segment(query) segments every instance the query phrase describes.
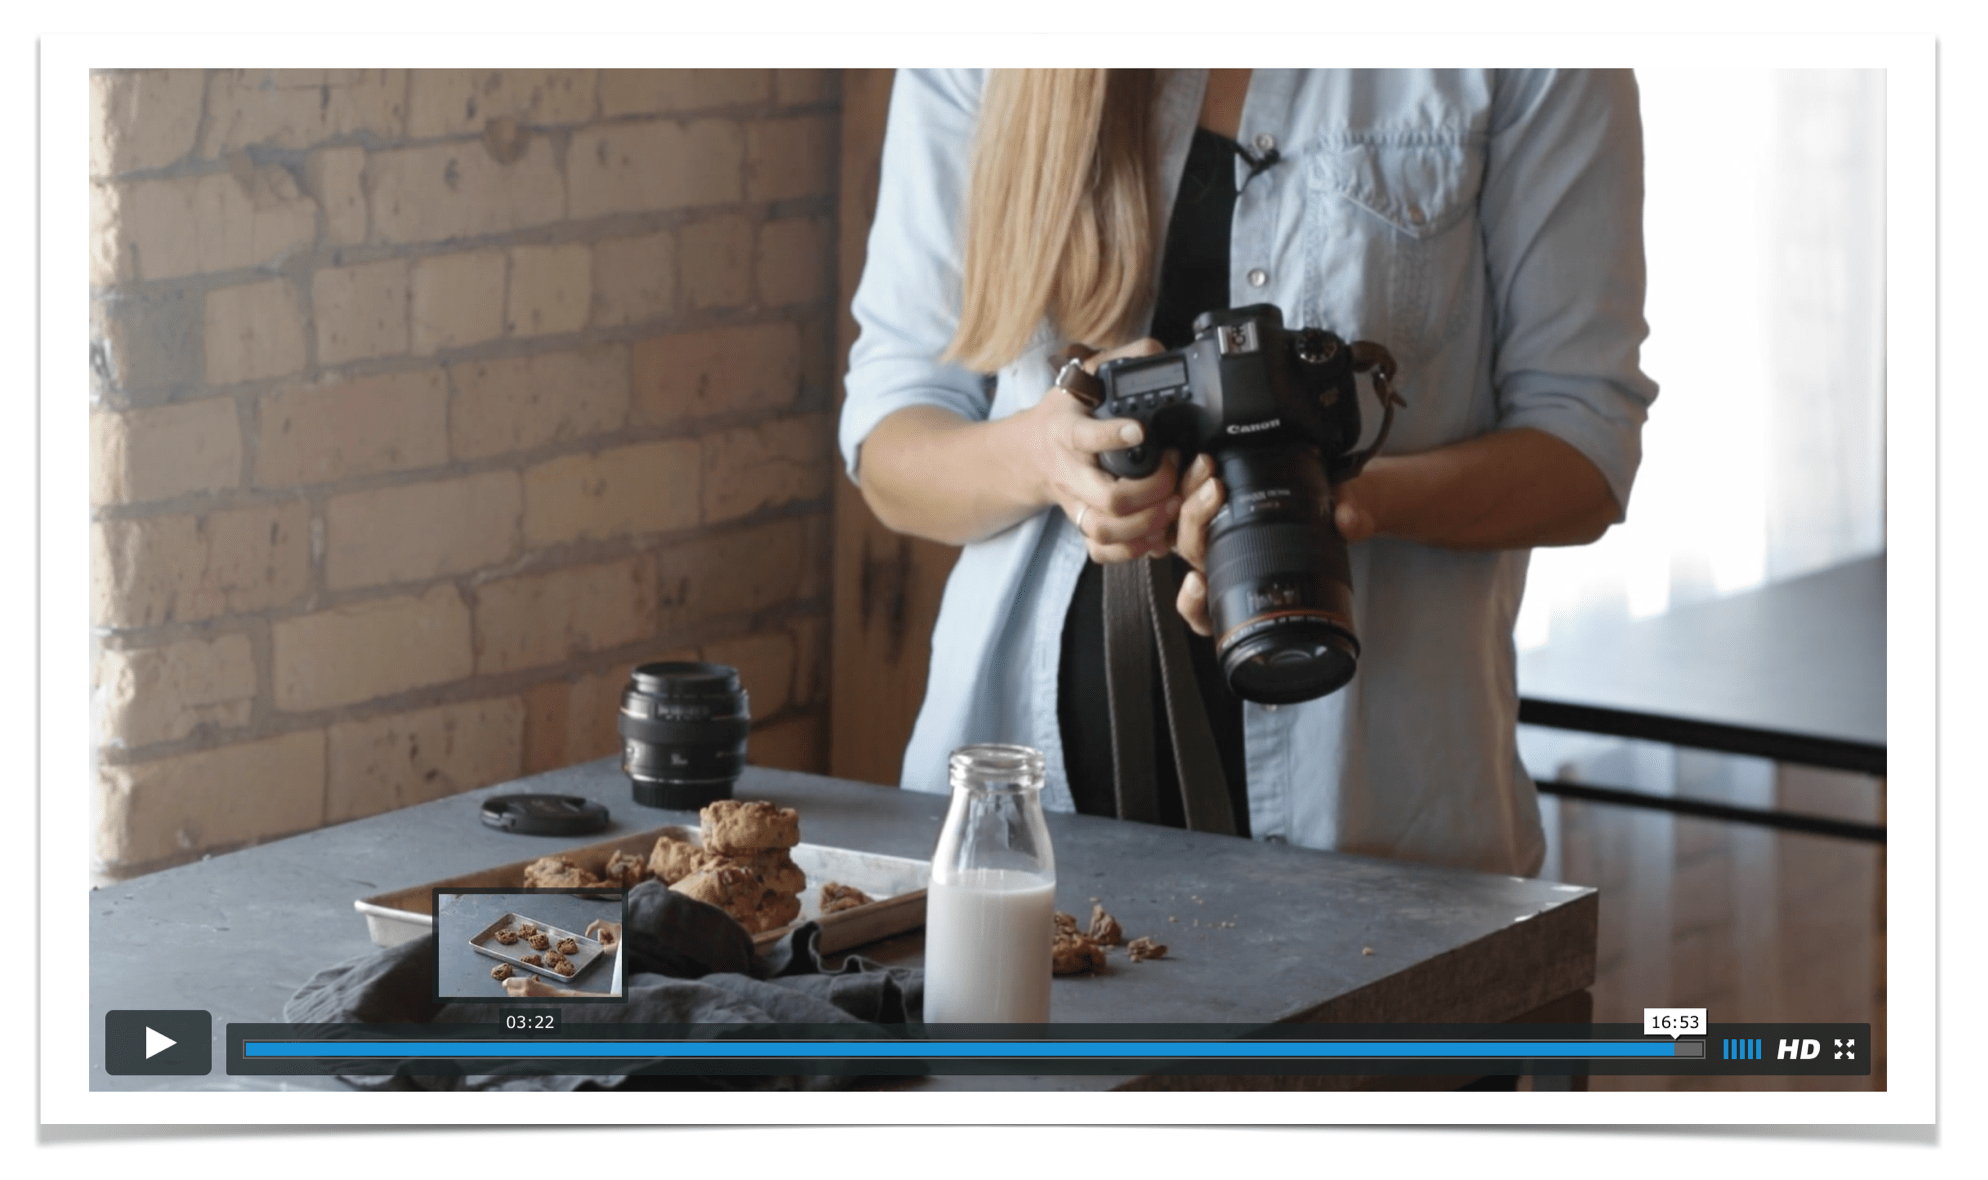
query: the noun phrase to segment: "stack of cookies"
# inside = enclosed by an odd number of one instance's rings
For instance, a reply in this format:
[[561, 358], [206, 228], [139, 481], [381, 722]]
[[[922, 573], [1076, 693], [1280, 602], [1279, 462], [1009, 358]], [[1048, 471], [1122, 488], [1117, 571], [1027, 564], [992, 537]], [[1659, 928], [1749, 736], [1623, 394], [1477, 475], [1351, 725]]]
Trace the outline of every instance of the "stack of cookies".
[[787, 852], [799, 843], [798, 813], [790, 808], [778, 808], [769, 803], [722, 800], [705, 807], [700, 815], [702, 847], [666, 836], [658, 840], [649, 860], [649, 871], [674, 890], [722, 909], [754, 934], [785, 927], [800, 915], [799, 895], [807, 885], [805, 875]]

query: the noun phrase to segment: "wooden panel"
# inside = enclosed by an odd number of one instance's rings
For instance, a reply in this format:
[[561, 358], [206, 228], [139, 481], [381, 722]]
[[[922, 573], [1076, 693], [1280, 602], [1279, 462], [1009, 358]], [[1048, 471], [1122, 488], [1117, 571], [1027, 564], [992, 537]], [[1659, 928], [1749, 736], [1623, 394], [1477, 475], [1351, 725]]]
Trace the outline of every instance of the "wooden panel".
[[[845, 478], [836, 485], [831, 708], [831, 774], [840, 778], [895, 785], [899, 780], [903, 752], [923, 695], [933, 627], [943, 587], [958, 552], [957, 548], [895, 534], [876, 520], [856, 487]], [[893, 73], [888, 70], [844, 70], [839, 216], [839, 285], [838, 356], [843, 373], [857, 331], [849, 306], [865, 261], [867, 237], [877, 202], [879, 164]]]

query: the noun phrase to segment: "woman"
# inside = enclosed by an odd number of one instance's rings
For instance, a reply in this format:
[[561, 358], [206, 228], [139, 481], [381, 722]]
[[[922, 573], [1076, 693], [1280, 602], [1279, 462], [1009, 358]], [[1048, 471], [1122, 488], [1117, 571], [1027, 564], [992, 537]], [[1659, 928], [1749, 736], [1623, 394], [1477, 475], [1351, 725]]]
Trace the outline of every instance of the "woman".
[[1535, 872], [1545, 852], [1534, 791], [1517, 757], [1513, 631], [1530, 546], [1588, 543], [1622, 517], [1639, 457], [1639, 429], [1656, 388], [1636, 367], [1644, 335], [1640, 133], [1633, 82], [1626, 73], [1455, 71], [904, 71], [896, 81], [867, 266], [853, 306], [859, 325], [840, 432], [846, 463], [874, 511], [892, 529], [965, 545], [941, 605], [925, 702], [905, 758], [903, 786], [942, 791], [946, 753], [970, 741], [1020, 741], [1047, 755], [1049, 807], [1101, 811], [1097, 676], [1083, 673], [1095, 565], [1175, 554], [1186, 563], [1177, 609], [1205, 636], [1204, 534], [1223, 493], [1206, 460], [1121, 482], [1097, 470], [1097, 454], [1139, 441], [1137, 423], [1093, 420], [1054, 380], [1050, 357], [1071, 341], [1118, 356], [1178, 346], [1194, 314], [1214, 306], [1275, 303], [1288, 323], [1383, 343], [1398, 361], [1401, 410], [1383, 455], [1336, 492], [1336, 522], [1350, 546], [1360, 670], [1340, 693], [1283, 708], [1224, 700], [1204, 646], [1197, 662], [1239, 829], [1255, 837], [1509, 873]]

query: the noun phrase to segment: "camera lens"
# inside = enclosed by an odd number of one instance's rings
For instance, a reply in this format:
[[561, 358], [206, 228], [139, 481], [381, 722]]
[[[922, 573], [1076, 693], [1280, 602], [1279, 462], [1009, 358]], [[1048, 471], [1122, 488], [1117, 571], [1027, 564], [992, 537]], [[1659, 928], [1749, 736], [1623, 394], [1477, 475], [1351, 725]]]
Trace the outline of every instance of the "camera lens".
[[1346, 685], [1356, 670], [1359, 648], [1353, 625], [1350, 571], [1345, 543], [1332, 520], [1332, 495], [1319, 459], [1307, 446], [1289, 444], [1227, 451], [1215, 456], [1228, 498], [1210, 527], [1207, 554], [1207, 587], [1217, 653], [1230, 688], [1241, 699], [1268, 704], [1294, 703], [1324, 696]]
[[623, 768], [632, 780], [634, 801], [646, 806], [676, 810], [694, 810], [728, 797], [745, 763], [749, 728], [748, 697], [733, 667], [705, 662], [660, 662], [637, 666], [623, 694], [616, 726], [623, 739]]

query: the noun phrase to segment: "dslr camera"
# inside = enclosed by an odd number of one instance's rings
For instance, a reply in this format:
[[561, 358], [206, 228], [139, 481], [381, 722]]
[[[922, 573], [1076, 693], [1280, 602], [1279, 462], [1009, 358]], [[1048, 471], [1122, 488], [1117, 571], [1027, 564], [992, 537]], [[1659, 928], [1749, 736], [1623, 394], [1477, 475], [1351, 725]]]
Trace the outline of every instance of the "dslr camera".
[[[1209, 527], [1205, 580], [1218, 657], [1230, 689], [1243, 699], [1272, 705], [1322, 698], [1346, 684], [1356, 671], [1358, 655], [1346, 543], [1335, 526], [1333, 487], [1355, 476], [1385, 441], [1399, 399], [1390, 388], [1396, 365], [1384, 346], [1364, 341], [1350, 343], [1318, 327], [1289, 332], [1276, 305], [1260, 304], [1197, 316], [1192, 344], [1162, 354], [1105, 362], [1095, 374], [1102, 386], [1093, 417], [1137, 419], [1146, 431], [1141, 445], [1100, 455], [1102, 468], [1122, 478], [1141, 478], [1158, 470], [1164, 450], [1178, 449], [1184, 464], [1203, 451], [1210, 453], [1228, 497]], [[1370, 372], [1384, 416], [1373, 445], [1356, 451], [1362, 428], [1355, 374]]]

